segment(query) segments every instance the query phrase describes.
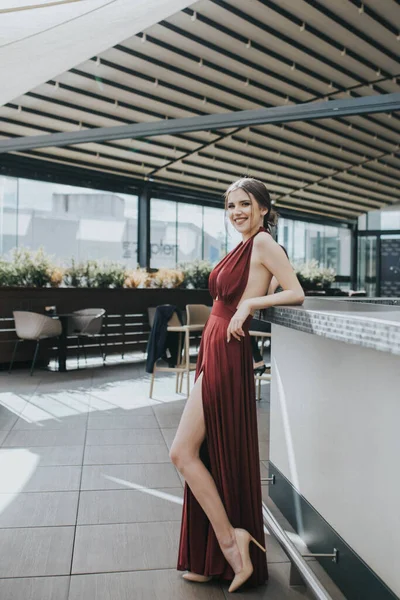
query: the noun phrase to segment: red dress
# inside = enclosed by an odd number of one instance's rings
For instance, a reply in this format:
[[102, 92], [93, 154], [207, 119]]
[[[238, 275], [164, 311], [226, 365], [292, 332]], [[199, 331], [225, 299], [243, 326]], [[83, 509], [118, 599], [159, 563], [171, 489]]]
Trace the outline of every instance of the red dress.
[[[247, 285], [254, 235], [247, 242], [242, 242], [221, 260], [210, 275], [209, 288], [214, 301], [211, 313], [203, 332], [197, 364], [196, 379], [203, 372], [202, 395], [206, 432], [206, 437], [200, 451], [200, 457], [212, 475], [230, 521], [234, 528], [244, 528], [264, 546], [259, 454], [253, 364], [249, 335], [239, 341], [233, 338], [227, 343], [227, 328]], [[186, 483], [184, 500], [179, 552], [177, 568], [230, 581], [234, 576], [233, 570], [222, 554], [211, 524]], [[264, 553], [252, 543], [250, 549], [254, 572], [248, 582], [254, 586], [264, 583], [268, 577], [267, 565]], [[243, 330], [248, 333], [251, 315], [244, 321]]]

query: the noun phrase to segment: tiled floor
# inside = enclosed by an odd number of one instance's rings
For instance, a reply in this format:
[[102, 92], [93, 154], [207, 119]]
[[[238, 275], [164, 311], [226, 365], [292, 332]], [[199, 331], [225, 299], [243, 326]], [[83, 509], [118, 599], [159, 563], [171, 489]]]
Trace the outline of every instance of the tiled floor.
[[[157, 376], [154, 401], [148, 398], [149, 382], [141, 362], [69, 371], [65, 373], [38, 371], [31, 378], [26, 371], [16, 371], [11, 375], [0, 372], [0, 600], [203, 600], [222, 600], [231, 596], [225, 587], [212, 583], [201, 586], [184, 581], [175, 569], [182, 504], [183, 487], [181, 478], [169, 460], [168, 453], [185, 401], [174, 392], [176, 382], [170, 374]], [[288, 581], [290, 564], [277, 542], [266, 534], [270, 575], [269, 585], [235, 594], [237, 598], [253, 598], [273, 600], [299, 600], [311, 597], [304, 588], [289, 588]], [[263, 387], [263, 400], [258, 407], [261, 466], [264, 475], [268, 458], [269, 419], [268, 384]], [[335, 600], [343, 599], [316, 562], [311, 560], [312, 566], [320, 572]], [[263, 486], [263, 498], [290, 532], [288, 525], [269, 499], [267, 486]]]

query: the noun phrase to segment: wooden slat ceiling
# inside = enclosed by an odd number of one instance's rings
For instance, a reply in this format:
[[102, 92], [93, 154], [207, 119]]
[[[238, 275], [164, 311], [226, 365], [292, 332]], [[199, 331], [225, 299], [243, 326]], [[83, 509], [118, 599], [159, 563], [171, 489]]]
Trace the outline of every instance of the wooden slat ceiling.
[[[320, 99], [357, 97], [400, 91], [400, 4], [399, 0], [279, 0], [201, 0], [183, 11], [74, 68], [0, 108], [0, 136], [4, 138], [159, 120], [307, 102]], [[350, 222], [364, 212], [400, 202], [400, 114], [394, 113], [252, 127], [149, 138], [145, 140], [125, 140], [28, 151], [17, 153], [23, 156], [141, 179], [150, 178], [158, 182], [214, 194], [223, 192], [232, 181], [246, 174], [264, 180], [272, 193], [276, 207]]]

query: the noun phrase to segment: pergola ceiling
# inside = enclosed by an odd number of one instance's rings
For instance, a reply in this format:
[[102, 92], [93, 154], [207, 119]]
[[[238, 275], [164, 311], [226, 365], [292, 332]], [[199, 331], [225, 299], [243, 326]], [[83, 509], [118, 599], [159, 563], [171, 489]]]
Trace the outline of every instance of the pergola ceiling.
[[[295, 0], [202, 0], [180, 12], [47, 82], [0, 108], [0, 139], [179, 118], [331, 99], [350, 98], [400, 92], [400, 0]], [[130, 139], [27, 150], [13, 154], [49, 163], [60, 163], [140, 180], [149, 180], [214, 195], [221, 194], [232, 181], [246, 174], [263, 180], [271, 192], [277, 208], [349, 222], [361, 214], [400, 202], [400, 115], [395, 112], [291, 123], [259, 125], [250, 127], [158, 136], [145, 139]]]

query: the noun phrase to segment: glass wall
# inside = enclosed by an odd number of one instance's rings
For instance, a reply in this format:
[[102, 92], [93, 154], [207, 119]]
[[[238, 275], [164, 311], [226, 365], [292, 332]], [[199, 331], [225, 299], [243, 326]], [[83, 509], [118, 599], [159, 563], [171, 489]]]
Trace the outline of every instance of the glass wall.
[[225, 212], [223, 208], [206, 207], [193, 204], [180, 203], [162, 199], [154, 198], [151, 201], [151, 260], [150, 264], [151, 268], [171, 267], [198, 259], [208, 260], [213, 264], [217, 263], [224, 255], [240, 241], [241, 237], [225, 219]]
[[138, 200], [136, 196], [23, 179], [0, 177], [0, 250], [2, 255], [17, 247], [23, 247], [35, 250], [41, 247], [60, 264], [65, 264], [73, 258], [78, 261], [90, 259], [102, 259], [119, 262], [132, 266], [137, 266], [137, 222]]
[[381, 210], [374, 211], [370, 211], [358, 218], [358, 226], [360, 231], [371, 230], [400, 230], [400, 205], [387, 207]]
[[[297, 221], [281, 217], [278, 222], [277, 233], [277, 242], [285, 247], [291, 261], [294, 265], [314, 259], [323, 267], [335, 268], [337, 275], [350, 277], [351, 269], [351, 230], [347, 228]], [[339, 287], [346, 287], [342, 282]]]

